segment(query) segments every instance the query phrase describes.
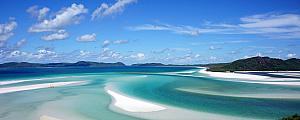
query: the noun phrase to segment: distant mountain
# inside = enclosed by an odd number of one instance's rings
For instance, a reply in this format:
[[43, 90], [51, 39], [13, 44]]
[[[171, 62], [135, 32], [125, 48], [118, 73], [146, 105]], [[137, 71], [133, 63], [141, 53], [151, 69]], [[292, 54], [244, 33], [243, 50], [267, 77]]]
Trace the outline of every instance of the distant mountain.
[[0, 64], [0, 67], [109, 67], [120, 66], [124, 66], [126, 65], [120, 62], [112, 63], [102, 63], [86, 61], [78, 61], [80, 62], [72, 63], [49, 63], [45, 64], [37, 63], [19, 62], [12, 62]]
[[98, 67], [106, 67], [121, 66], [125, 66], [125, 64], [121, 62], [111, 63], [102, 63], [94, 62], [84, 61], [81, 61], [77, 62], [73, 64], [69, 65], [70, 66], [83, 66]]
[[293, 59], [284, 60], [275, 58], [265, 57], [251, 57], [253, 58], [242, 59], [231, 62], [232, 63], [214, 64], [206, 65], [206, 67], [210, 68], [207, 70], [212, 71], [293, 71], [300, 70], [300, 59], [292, 58]]
[[164, 64], [160, 63], [146, 63], [142, 64], [133, 64], [130, 66], [166, 66]]
[[39, 67], [43, 64], [35, 63], [21, 62], [8, 62], [10, 63], [6, 63], [0, 64], [0, 67]]

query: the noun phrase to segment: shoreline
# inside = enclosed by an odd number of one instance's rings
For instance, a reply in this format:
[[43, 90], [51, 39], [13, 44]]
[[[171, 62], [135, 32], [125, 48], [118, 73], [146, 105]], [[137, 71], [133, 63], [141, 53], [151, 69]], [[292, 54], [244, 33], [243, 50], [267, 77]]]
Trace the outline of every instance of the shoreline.
[[85, 81], [74, 81], [72, 82], [60, 82], [46, 83], [38, 84], [30, 85], [20, 86], [10, 87], [0, 88], [0, 94], [2, 94], [16, 92], [31, 90], [46, 88], [51, 88], [64, 86], [68, 85], [72, 85], [85, 83]]
[[63, 119], [59, 119], [51, 116], [46, 115], [42, 115], [44, 116], [41, 116], [39, 120], [61, 120]]
[[261, 93], [263, 94], [258, 93], [254, 94], [250, 93], [242, 94], [233, 94], [227, 93], [223, 94], [216, 92], [200, 90], [196, 90], [183, 88], [176, 88], [176, 90], [183, 91], [183, 92], [196, 93], [209, 95], [220, 96], [231, 97], [248, 98], [257, 98], [274, 99], [296, 99], [296, 100], [300, 99], [300, 95], [298, 94], [286, 94], [282, 93], [277, 94], [273, 94]]
[[[165, 109], [153, 109], [142, 112], [132, 112], [135, 111], [140, 111], [139, 108], [141, 108], [145, 106], [140, 106], [142, 104], [130, 103], [122, 102], [117, 105], [116, 106], [116, 101], [118, 101], [118, 97], [116, 100], [111, 94], [107, 93], [107, 94], [111, 96], [112, 99], [110, 105], [109, 104], [109, 109], [115, 112], [135, 117], [143, 119], [167, 120], [181, 120], [185, 119], [192, 120], [196, 119], [207, 120], [216, 120], [220, 119], [225, 120], [233, 120], [248, 119], [252, 119], [250, 118], [245, 118], [236, 116], [232, 116], [220, 114], [191, 110], [186, 108], [176, 107], [174, 106], [164, 105], [156, 103], [153, 105], [157, 105], [164, 108]], [[111, 91], [116, 93], [119, 95], [136, 100], [141, 100], [126, 95], [121, 93], [116, 89], [112, 86], [106, 86], [105, 89], [106, 92]], [[125, 105], [129, 105], [138, 106], [137, 108], [139, 109], [134, 110], [133, 109], [128, 111], [121, 108], [119, 107]], [[146, 101], [142, 100], [143, 102], [147, 102], [148, 105], [148, 103], [153, 104], [153, 103]]]
[[265, 76], [255, 75], [247, 74], [243, 74], [232, 72], [215, 72], [207, 71], [206, 67], [205, 69], [200, 70], [197, 72], [204, 74], [205, 74], [212, 77], [224, 78], [239, 79], [254, 80], [264, 80], [269, 78], [271, 77]]
[[138, 113], [145, 112], [152, 112], [159, 111], [167, 109], [166, 108], [160, 105], [157, 105], [157, 104], [142, 100], [123, 95], [122, 94], [112, 90], [109, 86], [105, 87], [105, 91], [112, 97], [112, 104], [117, 107], [123, 110], [130, 112], [140, 112]]
[[235, 72], [215, 72], [207, 71], [207, 69], [205, 68], [198, 71], [198, 72], [209, 76], [212, 77], [228, 79], [234, 79], [232, 80], [228, 80], [226, 81], [239, 82], [252, 83], [261, 84], [278, 85], [283, 85], [296, 86], [300, 86], [300, 79], [292, 78], [279, 78], [267, 76], [256, 75], [250, 74], [246, 74], [249, 73], [245, 71], [242, 73], [241, 71]]
[[54, 77], [47, 77], [33, 78], [29, 79], [17, 80], [19, 79], [13, 80], [6, 80], [0, 81], [0, 86], [3, 85], [8, 85], [17, 83], [28, 82], [32, 81], [47, 80], [58, 79], [71, 78], [75, 78], [88, 77], [86, 76], [78, 75], [80, 76], [68, 76]]

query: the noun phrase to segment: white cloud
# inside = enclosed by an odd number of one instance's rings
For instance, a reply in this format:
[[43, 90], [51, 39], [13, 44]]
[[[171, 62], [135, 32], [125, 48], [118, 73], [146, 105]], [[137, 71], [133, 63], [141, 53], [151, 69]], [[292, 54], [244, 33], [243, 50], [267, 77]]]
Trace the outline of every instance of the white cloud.
[[108, 40], [104, 40], [102, 44], [102, 47], [106, 47], [110, 45], [111, 42]]
[[81, 15], [88, 12], [88, 10], [83, 6], [85, 5], [79, 4], [73, 4], [69, 7], [64, 9], [62, 9], [57, 13], [53, 19], [45, 20], [30, 27], [28, 31], [31, 32], [40, 32], [51, 31], [55, 31], [62, 28], [62, 27], [70, 24], [74, 24], [79, 23], [80, 17], [81, 19], [80, 15]]
[[259, 52], [255, 55], [260, 57], [264, 56]]
[[143, 53], [138, 53], [136, 54], [130, 55], [130, 59], [131, 58], [138, 60], [144, 60], [145, 58], [145, 54]]
[[104, 42], [103, 40], [102, 47], [107, 47], [112, 44], [126, 44], [130, 42], [127, 40], [114, 40], [116, 41], [105, 40]]
[[160, 50], [156, 50], [152, 51], [153, 53], [158, 54], [168, 53], [168, 54], [172, 52], [176, 52], [189, 53], [191, 52], [191, 49], [187, 48], [167, 48]]
[[199, 58], [200, 56], [201, 55], [197, 54], [193, 57], [195, 58]]
[[36, 54], [33, 54], [34, 57], [38, 59], [48, 58], [53, 57], [57, 57], [57, 56], [56, 52], [50, 50], [44, 49], [39, 49]]
[[270, 14], [261, 14], [249, 16], [241, 18], [242, 24], [239, 25], [246, 28], [266, 28], [289, 27], [300, 27], [300, 16], [295, 14], [272, 14], [268, 13]]
[[208, 29], [203, 29], [190, 26], [183, 25], [179, 26], [170, 25], [166, 24], [162, 24], [154, 25], [150, 24], [146, 24], [144, 25], [137, 26], [131, 27], [127, 27], [130, 29], [128, 30], [139, 31], [169, 31], [173, 33], [180, 34], [195, 36], [197, 36], [202, 33], [206, 33], [212, 31]]
[[206, 33], [217, 34], [248, 34], [257, 35], [273, 39], [300, 39], [300, 14], [283, 14], [269, 13], [267, 14], [260, 14], [248, 16], [240, 18], [240, 22], [235, 24], [230, 24], [222, 23], [212, 24], [211, 22], [207, 22], [202, 25], [202, 27], [197, 27], [182, 25], [155, 24], [146, 24], [132, 27], [128, 27], [129, 29], [135, 31], [167, 31], [179, 34], [183, 34], [188, 35], [195, 36]]
[[84, 42], [96, 41], [96, 34], [94, 33], [90, 34], [86, 34], [79, 37], [77, 37], [77, 41]]
[[209, 59], [213, 62], [217, 60], [217, 57], [213, 56], [210, 56]]
[[295, 58], [296, 56], [296, 54], [294, 53], [291, 53], [287, 54], [287, 57], [290, 58]]
[[221, 47], [211, 46], [210, 45], [209, 50], [216, 50], [221, 49]]
[[16, 47], [20, 47], [24, 45], [27, 41], [26, 39], [22, 39], [20, 40], [16, 43]]
[[45, 7], [44, 7], [40, 9], [39, 8], [37, 5], [35, 5], [30, 7], [25, 11], [29, 13], [34, 17], [37, 17], [38, 20], [40, 20], [44, 19], [50, 10], [49, 8]]
[[103, 48], [103, 49], [100, 54], [99, 59], [102, 60], [109, 60], [118, 61], [122, 59], [124, 57], [120, 54], [122, 53], [116, 52], [113, 50], [108, 49], [110, 48]]
[[69, 34], [64, 30], [59, 30], [58, 32], [46, 35], [41, 37], [41, 39], [49, 41], [56, 40], [61, 40], [65, 39], [69, 37]]
[[80, 50], [80, 54], [78, 54], [82, 57], [84, 57], [90, 54], [90, 52], [88, 51]]
[[15, 20], [10, 20], [8, 23], [0, 24], [0, 47], [4, 45], [9, 38], [14, 35], [13, 30], [16, 29], [17, 25], [17, 22], [13, 21]]
[[[19, 61], [21, 62], [25, 61], [38, 62], [54, 62], [52, 61], [56, 58], [58, 58], [58, 54], [55, 52], [51, 50], [47, 49], [39, 49], [35, 52], [31, 53], [32, 52], [27, 52], [19, 50], [17, 50], [7, 51], [7, 52], [3, 54], [0, 54], [1, 60], [1, 62], [15, 61]], [[1, 50], [0, 52], [1, 53]]]
[[137, 26], [129, 27], [128, 28], [129, 30], [138, 31], [168, 31], [177, 34], [188, 35], [193, 36], [197, 36], [201, 34], [208, 33], [217, 33], [222, 32], [227, 30], [228, 29], [220, 28], [204, 28], [191, 26], [185, 25], [179, 25], [161, 24], [154, 24], [156, 25], [150, 24], [146, 24]]
[[137, 1], [138, 0], [116, 0], [118, 1], [114, 4], [110, 6], [106, 3], [102, 3], [100, 7], [99, 7], [92, 13], [92, 17], [91, 19], [93, 20], [100, 17], [103, 17], [118, 13], [122, 12], [126, 6]]
[[139, 31], [144, 30], [154, 30], [152, 31], [156, 30], [158, 31], [161, 30], [169, 30], [171, 29], [167, 26], [161, 25], [159, 25], [145, 24], [143, 25], [131, 27], [128, 28], [131, 30]]
[[275, 39], [293, 39], [300, 38], [300, 15], [296, 14], [284, 14], [269, 13], [265, 14], [259, 14], [240, 18], [241, 22], [241, 23], [233, 25], [230, 26], [235, 26], [234, 28], [224, 27], [222, 27], [228, 29], [227, 33], [225, 34], [249, 34], [260, 35], [268, 38]]
[[14, 50], [16, 51], [12, 51], [7, 57], [9, 58], [13, 58], [26, 57], [28, 54], [25, 52], [23, 52], [18, 50]]
[[128, 40], [116, 40], [112, 43], [117, 44], [125, 44], [129, 42]]

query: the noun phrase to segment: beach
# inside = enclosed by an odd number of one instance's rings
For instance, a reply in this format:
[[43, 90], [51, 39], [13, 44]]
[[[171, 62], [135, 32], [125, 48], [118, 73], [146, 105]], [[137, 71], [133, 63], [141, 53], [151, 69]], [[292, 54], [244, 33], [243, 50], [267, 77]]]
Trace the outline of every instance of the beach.
[[110, 109], [116, 112], [133, 116], [144, 119], [167, 120], [184, 120], [182, 119], [191, 120], [197, 119], [206, 120], [217, 120], [221, 119], [226, 120], [237, 120], [242, 119], [242, 118], [231, 116], [216, 114], [197, 111], [189, 110], [190, 109], [178, 108], [178, 107], [154, 103], [136, 98], [129, 96], [119, 92], [115, 86], [111, 86], [109, 85], [105, 87], [106, 92], [110, 95], [111, 95], [112, 99], [110, 106]]
[[0, 88], [0, 94], [15, 92], [23, 91], [32, 90], [46, 88], [51, 88], [58, 87], [62, 86], [71, 85], [81, 84], [85, 82], [86, 81], [74, 81], [70, 82], [60, 82], [46, 83], [40, 84], [28, 85], [22, 86], [10, 87]]
[[290, 94], [276, 93], [245, 93], [237, 93], [235, 94], [231, 93], [227, 93], [215, 92], [211, 91], [199, 90], [184, 88], [176, 88], [176, 90], [183, 91], [183, 92], [196, 93], [210, 95], [219, 96], [230, 97], [234, 97], [251, 98], [258, 98], [275, 99], [300, 99], [300, 95], [297, 93]]
[[165, 110], [166, 108], [162, 106], [149, 102], [148, 102], [141, 100], [130, 97], [125, 96], [111, 90], [107, 89], [106, 88], [106, 92], [113, 97], [113, 103], [115, 106], [120, 108], [126, 111], [133, 112], [151, 112]]
[[[207, 69], [205, 68], [200, 70], [199, 69], [199, 73], [207, 75], [212, 77], [221, 78], [231, 81], [238, 82], [254, 83], [261, 84], [280, 85], [299, 86], [300, 84], [300, 79], [296, 78], [282, 78], [267, 76], [257, 75], [249, 74], [249, 73], [245, 71], [231, 72], [215, 72], [207, 71]], [[291, 76], [295, 76], [292, 72], [288, 72], [289, 74], [287, 75]], [[285, 75], [285, 73], [281, 73], [279, 72], [276, 74]], [[300, 73], [294, 73], [297, 75]], [[264, 71], [259, 71], [262, 72]]]
[[255, 80], [265, 80], [271, 78], [266, 76], [252, 75], [248, 74], [244, 74], [229, 72], [211, 72], [206, 70], [208, 69], [202, 69], [198, 71], [200, 72], [198, 73], [201, 73], [214, 77], [224, 78], [237, 79]]

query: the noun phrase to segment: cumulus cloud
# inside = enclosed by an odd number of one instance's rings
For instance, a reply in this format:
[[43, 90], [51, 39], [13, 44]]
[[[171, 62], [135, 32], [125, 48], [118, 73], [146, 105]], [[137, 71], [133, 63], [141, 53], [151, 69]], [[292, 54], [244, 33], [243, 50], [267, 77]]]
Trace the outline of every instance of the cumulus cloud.
[[294, 53], [291, 53], [287, 54], [287, 57], [290, 58], [295, 58], [296, 56], [296, 54]]
[[65, 39], [69, 37], [69, 34], [64, 30], [58, 30], [58, 32], [46, 35], [41, 37], [41, 39], [49, 41], [56, 40], [61, 40]]
[[0, 24], [0, 47], [4, 45], [9, 38], [14, 35], [13, 30], [15, 30], [17, 26], [17, 22], [13, 21], [15, 20], [10, 20], [8, 23]]
[[87, 42], [96, 41], [96, 34], [94, 33], [90, 34], [87, 34], [77, 37], [77, 41], [83, 42]]
[[114, 4], [110, 6], [106, 3], [102, 3], [100, 7], [99, 7], [95, 10], [94, 11], [92, 14], [92, 18], [91, 19], [93, 20], [97, 18], [102, 17], [108, 16], [118, 13], [122, 13], [120, 12], [124, 11], [125, 7], [130, 4], [135, 2], [138, 0], [116, 0], [118, 1]]
[[104, 40], [102, 44], [102, 47], [106, 47], [110, 45], [111, 43], [112, 42], [108, 40]]
[[20, 51], [18, 50], [14, 50], [16, 51], [12, 51], [7, 57], [8, 59], [12, 58], [16, 59], [17, 58], [26, 57], [28, 54], [25, 52]]
[[111, 41], [109, 40], [105, 40], [104, 42], [103, 40], [102, 47], [107, 47], [112, 44], [126, 44], [130, 42], [127, 40], [117, 40]]
[[40, 49], [36, 52], [38, 53], [33, 54], [33, 58], [34, 57], [38, 59], [48, 58], [53, 57], [57, 57], [57, 56], [56, 52], [52, 51], [53, 50], [44, 49]]
[[56, 31], [60, 29], [64, 26], [72, 24], [76, 24], [79, 23], [80, 19], [81, 19], [81, 15], [88, 12], [88, 10], [83, 6], [85, 5], [79, 4], [72, 4], [70, 7], [62, 9], [57, 13], [53, 19], [44, 20], [39, 23], [35, 24], [29, 28], [28, 32], [41, 32], [52, 31]]
[[[19, 50], [22, 46], [26, 44], [27, 40], [23, 38], [23, 39], [20, 40], [15, 43], [16, 44], [10, 45], [6, 44], [2, 46], [0, 46], [0, 62], [4, 61], [5, 60], [10, 56], [11, 56], [12, 52], [16, 51], [20, 51]], [[19, 52], [15, 53], [16, 54]]]
[[103, 49], [100, 54], [99, 59], [102, 60], [107, 60], [118, 61], [122, 59], [123, 57], [121, 54], [121, 53], [115, 51], [108, 48], [103, 48]]
[[144, 60], [145, 58], [145, 54], [143, 53], [135, 53], [137, 54], [130, 55], [130, 59], [131, 58], [138, 60]]
[[58, 58], [58, 54], [52, 50], [47, 48], [41, 48], [34, 52], [28, 52], [22, 51], [18, 49], [2, 50], [0, 50], [0, 55], [1, 59], [0, 62], [5, 62], [16, 61], [21, 62], [25, 61], [36, 62], [53, 62], [54, 59]]
[[79, 55], [84, 57], [85, 56], [89, 55], [91, 53], [88, 51], [80, 50], [80, 54]]
[[40, 20], [44, 19], [50, 10], [49, 8], [45, 7], [38, 9], [40, 8], [36, 5], [30, 7], [25, 11], [27, 12], [33, 16], [33, 17], [37, 17], [38, 20]]

